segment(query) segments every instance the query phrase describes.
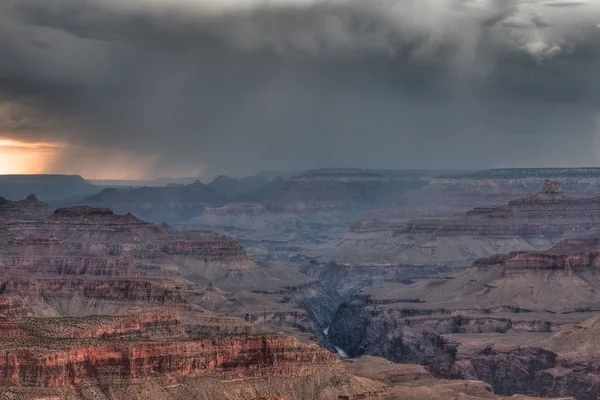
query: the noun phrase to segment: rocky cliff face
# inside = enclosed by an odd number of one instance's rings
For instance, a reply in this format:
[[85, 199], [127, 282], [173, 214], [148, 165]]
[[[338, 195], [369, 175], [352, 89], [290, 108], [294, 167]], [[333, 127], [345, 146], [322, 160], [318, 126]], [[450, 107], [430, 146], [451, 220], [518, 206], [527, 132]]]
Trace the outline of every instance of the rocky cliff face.
[[553, 168], [543, 168], [541, 169], [505, 169], [485, 170], [453, 176], [443, 176], [431, 178], [430, 185], [443, 190], [461, 190], [472, 194], [502, 192], [516, 194], [522, 194], [530, 192], [543, 183], [543, 181], [548, 179], [559, 182], [563, 185], [567, 186], [569, 190], [581, 196], [596, 194], [600, 187], [600, 170], [596, 168], [571, 168], [567, 169]]
[[[399, 368], [387, 367], [390, 374], [347, 371], [335, 355], [306, 341], [321, 340], [329, 348], [353, 356], [371, 354], [438, 367], [436, 374], [461, 377], [457, 355], [461, 350], [443, 335], [503, 332], [510, 334], [543, 334], [557, 331], [587, 313], [581, 310], [596, 302], [594, 273], [578, 276], [578, 272], [593, 270], [594, 256], [573, 254], [549, 263], [542, 255], [527, 255], [526, 268], [516, 265], [526, 259], [501, 256], [480, 263], [459, 279], [423, 279], [429, 274], [446, 271], [443, 267], [409, 268], [397, 264], [355, 267], [312, 264], [299, 269], [295, 263], [263, 259], [257, 267], [235, 239], [208, 232], [176, 232], [167, 225], [157, 225], [139, 220], [131, 214], [119, 215], [108, 209], [79, 206], [56, 210], [50, 217], [29, 221], [12, 219], [0, 225], [0, 334], [7, 339], [0, 344], [3, 374], [0, 378], [1, 393], [14, 397], [187, 399], [201, 396], [213, 400], [282, 399], [406, 399], [408, 395], [431, 396], [433, 387], [449, 399], [460, 397], [493, 398], [489, 384], [439, 381], [419, 370], [405, 374], [419, 383], [407, 383]], [[321, 194], [276, 199], [259, 207], [213, 206], [206, 216], [254, 220], [288, 212], [269, 207], [282, 199], [287, 204], [305, 203], [293, 212], [316, 215], [324, 211], [321, 207], [346, 196], [349, 203], [333, 210], [356, 207], [355, 199], [380, 199], [390, 193], [371, 193], [384, 181], [389, 183], [399, 178], [386, 173], [372, 175], [353, 171], [321, 172], [305, 175], [298, 185]], [[544, 191], [549, 197], [528, 202], [561, 202], [559, 189]], [[547, 307], [550, 292], [562, 307]], [[578, 288], [567, 304], [559, 296]], [[478, 374], [496, 384], [491, 371]], [[373, 291], [355, 292], [359, 287], [374, 285]], [[273, 331], [292, 332], [298, 339]], [[533, 352], [533, 358], [547, 353]], [[285, 225], [294, 227], [297, 219]]]
[[[141, 307], [167, 306], [203, 314], [203, 307], [216, 307], [214, 298], [208, 299], [202, 288], [212, 282], [229, 287], [278, 284], [278, 280], [270, 276], [253, 263], [237, 241], [225, 236], [209, 232], [177, 232], [166, 225], [156, 225], [142, 221], [131, 215], [117, 215], [110, 210], [79, 206], [57, 210], [50, 216], [37, 221], [10, 220], [0, 225], [0, 312], [7, 316], [57, 316], [120, 315]], [[249, 309], [230, 307], [227, 311], [241, 318], [237, 324], [243, 331], [245, 324], [242, 319], [251, 320], [252, 313], [281, 313], [283, 320], [288, 318], [283, 311], [291, 308], [290, 316], [301, 311], [290, 306], [278, 307], [275, 301], [268, 306], [252, 299], [255, 306]], [[219, 323], [213, 323], [207, 328], [189, 326], [199, 332], [212, 332]], [[239, 305], [238, 299], [226, 299], [221, 301]], [[236, 332], [237, 327], [223, 329]]]
[[199, 396], [213, 400], [272, 399], [324, 400], [333, 399], [382, 399], [397, 400], [411, 398], [445, 400], [465, 396], [474, 399], [496, 399], [490, 386], [476, 381], [448, 381], [435, 379], [421, 367], [413, 365], [396, 365], [384, 360], [368, 357], [342, 363], [338, 357], [316, 345], [303, 343], [292, 337], [279, 334], [244, 335], [233, 337], [214, 336], [210, 339], [192, 340], [181, 328], [183, 322], [178, 314], [156, 309], [121, 317], [100, 317], [48, 319], [34, 318], [19, 319], [15, 322], [0, 321], [0, 332], [4, 340], [0, 344], [0, 362], [3, 373], [0, 377], [1, 392], [9, 398], [49, 398], [86, 399], [92, 396], [102, 399], [182, 399]]
[[270, 334], [229, 337], [215, 335], [208, 339], [193, 340], [183, 328], [184, 322], [179, 313], [156, 308], [121, 317], [53, 318], [32, 318], [0, 323], [3, 340], [0, 346], [1, 370], [5, 372], [0, 377], [0, 386], [6, 387], [71, 388], [110, 379], [115, 385], [151, 377], [173, 382], [185, 377], [206, 376], [223, 380], [239, 380], [262, 377], [310, 377], [320, 373], [343, 374], [343, 368], [338, 358], [316, 345], [303, 344], [289, 336]]
[[273, 399], [292, 398], [303, 400], [325, 400], [333, 398], [372, 399], [391, 393], [389, 385], [353, 376], [347, 372], [338, 357], [315, 344], [304, 343], [293, 337], [281, 334], [214, 332], [209, 337], [199, 338], [187, 329], [186, 319], [196, 318], [197, 314], [162, 308], [144, 310], [120, 317], [93, 316], [81, 318], [22, 318], [12, 321], [0, 320], [0, 333], [3, 339], [0, 345], [0, 386], [2, 395], [8, 398], [96, 399], [168, 399], [203, 398], [215, 400]]
[[579, 232], [583, 234], [590, 234], [590, 230], [594, 230], [600, 216], [600, 204], [596, 198], [574, 199], [564, 193], [558, 182], [554, 181], [545, 181], [541, 188], [535, 195], [518, 200], [510, 201], [507, 206], [476, 208], [459, 217], [446, 219], [415, 220], [398, 229], [395, 234], [410, 233], [428, 233], [435, 232], [439, 235], [455, 235], [466, 233], [473, 235], [485, 235], [498, 237], [507, 236], [542, 237], [561, 237], [566, 234], [575, 234]]
[[570, 237], [587, 237], [599, 234], [600, 218], [600, 201], [596, 198], [573, 199], [563, 192], [558, 182], [546, 180], [537, 194], [519, 200], [511, 201], [505, 206], [476, 208], [461, 215], [444, 218], [431, 218], [406, 221], [401, 219], [368, 219], [354, 224], [346, 236], [334, 245], [326, 245], [310, 253], [321, 261], [333, 260], [339, 263], [357, 265], [453, 265], [466, 267], [475, 259], [496, 253], [518, 250], [531, 250], [547, 248], [561, 240]]
[[537, 269], [538, 270], [552, 270], [563, 271], [569, 274], [574, 274], [576, 270], [580, 270], [586, 268], [593, 271], [600, 270], [600, 239], [596, 238], [591, 238], [587, 239], [569, 239], [561, 242], [546, 251], [527, 251], [513, 252], [506, 254], [498, 254], [490, 257], [477, 260], [474, 265], [481, 268], [492, 268], [496, 266], [502, 266], [506, 272], [513, 271]]
[[354, 295], [351, 300], [339, 307], [328, 331], [327, 339], [351, 357], [369, 354], [384, 357], [394, 361], [424, 364], [438, 376], [466, 379], [479, 379], [491, 384], [497, 393], [508, 395], [519, 393], [544, 396], [573, 396], [579, 400], [594, 399], [599, 386], [596, 357], [588, 355], [597, 351], [598, 316], [582, 324], [578, 322], [594, 316], [598, 312], [600, 280], [597, 239], [573, 239], [564, 241], [546, 251], [516, 252], [498, 255], [476, 261], [470, 269], [453, 277], [427, 279], [405, 284], [395, 283], [377, 284]]
[[442, 373], [448, 376], [472, 379], [476, 377], [490, 383], [498, 393], [504, 394], [525, 393], [546, 397], [555, 396], [572, 396], [578, 400], [589, 400], [596, 399], [600, 386], [597, 357], [598, 317], [596, 316], [580, 324], [567, 326], [552, 334], [544, 334], [531, 337], [512, 337], [508, 335], [498, 335], [461, 337], [460, 335], [449, 335], [445, 340], [455, 353], [455, 359], [450, 369]]
[[251, 194], [239, 196], [228, 204], [208, 207], [199, 215], [186, 221], [178, 222], [176, 226], [182, 230], [203, 228], [217, 231], [238, 238], [246, 247], [257, 247], [268, 249], [276, 258], [287, 258], [305, 248], [340, 238], [351, 224], [358, 219], [363, 211], [369, 208], [394, 203], [400, 194], [413, 188], [425, 185], [426, 181], [422, 174], [408, 171], [377, 171], [353, 169], [325, 169], [313, 171], [309, 171], [287, 180], [277, 180]]
[[155, 341], [151, 342], [137, 341], [133, 343], [84, 343], [72, 342], [67, 346], [50, 342], [45, 346], [30, 346], [26, 343], [18, 343], [19, 349], [0, 349], [5, 364], [1, 366], [5, 373], [0, 385], [5, 386], [17, 385], [58, 387], [79, 385], [86, 381], [99, 379], [98, 374], [105, 373], [126, 381], [160, 374], [166, 380], [188, 376], [207, 375], [224, 379], [244, 379], [263, 376], [303, 376], [316, 375], [319, 371], [342, 372], [340, 361], [332, 354], [315, 346], [304, 346], [292, 337], [264, 335], [231, 339], [172, 342]]
[[228, 237], [208, 232], [176, 232], [167, 225], [156, 225], [139, 220], [130, 214], [118, 215], [107, 209], [99, 209], [88, 207], [71, 207], [56, 210], [52, 215], [37, 222], [24, 222], [16, 221], [2, 225], [0, 229], [0, 238], [6, 245], [1, 254], [5, 266], [12, 259], [19, 266], [18, 257], [23, 257], [23, 262], [32, 266], [42, 256], [71, 257], [76, 255], [81, 257], [102, 258], [108, 263], [113, 262], [123, 265], [130, 264], [132, 268], [146, 264], [169, 264], [177, 257], [182, 257], [202, 263], [209, 267], [214, 265], [226, 269], [236, 269], [254, 266], [238, 242]]
[[[396, 364], [380, 358], [366, 356], [351, 360], [345, 360], [344, 364], [349, 371], [356, 375], [384, 382], [392, 386], [391, 393], [387, 398], [396, 400], [415, 399], [459, 399], [466, 398], [474, 400], [485, 399], [501, 399], [501, 397], [494, 395], [492, 387], [488, 384], [475, 380], [467, 380], [453, 381], [436, 379], [424, 368], [418, 365], [406, 364]], [[519, 396], [518, 398], [524, 400], [527, 398]]]

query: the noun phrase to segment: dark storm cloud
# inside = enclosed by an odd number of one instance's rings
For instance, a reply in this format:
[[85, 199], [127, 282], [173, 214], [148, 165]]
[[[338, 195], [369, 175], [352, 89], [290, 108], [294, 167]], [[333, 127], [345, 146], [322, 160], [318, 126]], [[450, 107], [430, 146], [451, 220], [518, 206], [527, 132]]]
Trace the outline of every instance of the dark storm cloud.
[[344, 165], [396, 168], [598, 164], [595, 121], [600, 108], [600, 81], [595, 78], [600, 67], [600, 9], [596, 2], [477, 0], [275, 1], [267, 6], [248, 0], [244, 6], [200, 1], [5, 0], [0, 6], [0, 130], [14, 137], [64, 141], [74, 146], [53, 168], [61, 170], [111, 159], [104, 150], [118, 151], [120, 162], [128, 153], [149, 174], [182, 173], [200, 165], [206, 173], [245, 174], [258, 169], [307, 168]]

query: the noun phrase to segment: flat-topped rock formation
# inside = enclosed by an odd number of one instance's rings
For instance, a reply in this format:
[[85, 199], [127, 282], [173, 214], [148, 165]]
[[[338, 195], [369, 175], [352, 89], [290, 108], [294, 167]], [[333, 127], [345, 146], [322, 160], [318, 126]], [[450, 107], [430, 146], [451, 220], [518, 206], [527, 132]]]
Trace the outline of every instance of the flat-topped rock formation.
[[535, 169], [498, 169], [494, 170], [441, 172], [430, 178], [426, 187], [403, 193], [394, 206], [390, 207], [388, 211], [404, 219], [440, 217], [446, 217], [458, 213], [463, 213], [476, 207], [487, 207], [505, 203], [513, 199], [530, 197], [536, 193], [545, 180], [558, 181], [568, 194], [576, 198], [595, 196], [600, 190], [600, 169], [596, 168], [537, 168]]
[[517, 251], [504, 254], [497, 254], [487, 258], [477, 259], [473, 266], [484, 269], [488, 268], [501, 267], [506, 271], [548, 270], [557, 271], [562, 271], [568, 274], [574, 274], [583, 270], [587, 270], [595, 272], [600, 270], [600, 238], [587, 238], [583, 239], [568, 239], [560, 242], [546, 251]]
[[15, 200], [24, 198], [32, 193], [36, 193], [43, 201], [64, 200], [72, 198], [77, 198], [97, 192], [100, 189], [78, 175], [58, 175], [54, 174], [40, 175], [30, 175], [0, 175], [0, 194], [8, 199]]
[[359, 265], [447, 265], [467, 267], [475, 259], [497, 253], [518, 250], [533, 250], [547, 248], [563, 239], [571, 237], [589, 237], [600, 233], [600, 201], [598, 197], [575, 199], [565, 194], [557, 181], [546, 181], [535, 195], [512, 201], [503, 206], [476, 208], [461, 215], [445, 218], [429, 218], [406, 221], [380, 218], [361, 221], [353, 225], [346, 237], [334, 244], [325, 245], [307, 254], [314, 256], [321, 261], [334, 261], [340, 264]]
[[496, 255], [475, 261], [472, 267], [457, 275], [435, 278], [421, 279], [414, 282], [377, 284], [355, 295], [352, 303], [374, 306], [383, 305], [398, 308], [406, 307], [418, 314], [481, 313], [491, 316], [496, 312], [513, 311], [526, 313], [543, 312], [549, 315], [587, 310], [592, 311], [600, 310], [600, 241], [596, 239], [581, 239], [579, 240], [567, 240], [546, 251], [525, 251]]

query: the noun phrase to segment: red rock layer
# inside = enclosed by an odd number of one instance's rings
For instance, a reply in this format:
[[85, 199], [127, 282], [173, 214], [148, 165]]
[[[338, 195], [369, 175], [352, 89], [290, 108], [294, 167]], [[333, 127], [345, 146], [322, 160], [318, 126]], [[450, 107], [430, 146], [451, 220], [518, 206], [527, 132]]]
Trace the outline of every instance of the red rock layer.
[[44, 338], [65, 339], [81, 339], [86, 338], [109, 339], [127, 338], [140, 340], [154, 338], [163, 338], [167, 337], [173, 340], [187, 338], [180, 314], [177, 310], [157, 308], [139, 311], [129, 315], [113, 317], [107, 316], [93, 316], [77, 318], [68, 317], [54, 318], [23, 318], [12, 324], [23, 332], [29, 332], [33, 335]]
[[65, 277], [63, 278], [31, 279], [15, 279], [4, 282], [2, 293], [8, 295], [19, 296], [31, 305], [41, 304], [45, 296], [47, 302], [51, 298], [55, 299], [63, 297], [68, 298], [75, 296], [90, 299], [134, 301], [163, 305], [168, 304], [190, 304], [193, 300], [193, 294], [182, 290], [180, 282], [169, 280], [104, 279], [94, 278], [81, 278]]
[[186, 376], [207, 375], [230, 379], [240, 379], [258, 376], [307, 376], [325, 372], [342, 372], [342, 366], [337, 357], [315, 345], [303, 345], [294, 338], [278, 335], [264, 335], [229, 339], [168, 342], [100, 342], [88, 343], [84, 341], [63, 343], [46, 341], [40, 344], [16, 342], [8, 349], [5, 343], [0, 351], [0, 386], [23, 385], [54, 387], [76, 385], [86, 380], [109, 376], [118, 379], [134, 379], [149, 376], [162, 376], [166, 379], [175, 379]]
[[525, 251], [513, 252], [506, 254], [498, 254], [491, 257], [479, 259], [474, 264], [474, 266], [483, 267], [498, 265], [502, 265], [508, 270], [538, 270], [542, 269], [547, 270], [562, 270], [568, 272], [572, 272], [575, 268], [582, 267], [586, 267], [595, 270], [600, 270], [600, 239], [569, 239], [561, 242], [547, 251]]

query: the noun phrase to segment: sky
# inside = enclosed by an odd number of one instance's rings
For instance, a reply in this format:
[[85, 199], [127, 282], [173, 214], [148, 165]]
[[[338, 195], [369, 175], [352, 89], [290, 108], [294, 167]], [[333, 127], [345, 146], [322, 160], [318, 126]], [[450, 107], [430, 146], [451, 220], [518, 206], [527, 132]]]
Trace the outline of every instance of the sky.
[[298, 170], [325, 167], [468, 169], [503, 167], [600, 166], [600, 0], [49, 0], [4, 0], [0, 2], [0, 173], [69, 173], [97, 179], [141, 179], [189, 176], [248, 175], [260, 170]]

